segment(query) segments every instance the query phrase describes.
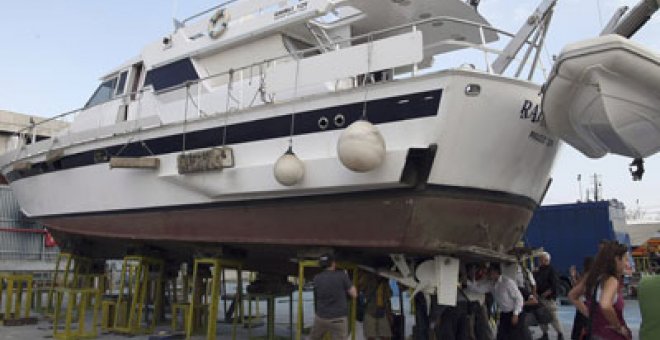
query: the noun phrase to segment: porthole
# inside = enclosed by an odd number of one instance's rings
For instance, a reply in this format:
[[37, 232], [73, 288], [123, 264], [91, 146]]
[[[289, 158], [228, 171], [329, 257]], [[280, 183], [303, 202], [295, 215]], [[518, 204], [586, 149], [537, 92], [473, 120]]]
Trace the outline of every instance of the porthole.
[[336, 127], [342, 127], [345, 125], [346, 121], [345, 116], [342, 114], [337, 114], [334, 118], [334, 123]]
[[465, 89], [465, 94], [468, 96], [478, 96], [481, 92], [481, 86], [477, 84], [468, 84]]
[[325, 130], [328, 128], [329, 124], [329, 119], [324, 116], [323, 116], [319, 118], [318, 122], [318, 126], [321, 130]]

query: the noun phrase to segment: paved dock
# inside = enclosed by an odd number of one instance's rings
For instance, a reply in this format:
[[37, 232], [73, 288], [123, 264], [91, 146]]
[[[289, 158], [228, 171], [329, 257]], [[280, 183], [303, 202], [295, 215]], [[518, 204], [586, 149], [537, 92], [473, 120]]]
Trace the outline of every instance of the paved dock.
[[[51, 324], [45, 320], [41, 319], [37, 325], [27, 326], [0, 327], [0, 340], [41, 339], [52, 338], [53, 333]], [[289, 326], [289, 298], [280, 298], [276, 300], [275, 331], [276, 335], [279, 339], [291, 338], [291, 330]], [[633, 339], [639, 339], [638, 335], [641, 318], [637, 300], [627, 300], [624, 315], [633, 332]], [[255, 319], [255, 323], [260, 325], [249, 330], [239, 325], [237, 329], [237, 339], [248, 339], [248, 332], [253, 337], [259, 337], [263, 339], [266, 334], [266, 329], [263, 317]], [[570, 305], [564, 305], [559, 307], [559, 317], [565, 332], [566, 339], [570, 339], [570, 332], [576, 309]], [[313, 322], [313, 301], [311, 292], [304, 292], [305, 327], [311, 326]], [[218, 339], [231, 339], [231, 325], [220, 322], [218, 326]], [[410, 314], [406, 312], [406, 339], [412, 334], [412, 326], [415, 318]], [[96, 339], [128, 339], [128, 337], [114, 334], [102, 334]], [[357, 322], [356, 339], [363, 340], [361, 324]], [[539, 327], [532, 327], [533, 339], [538, 338], [541, 334]], [[169, 324], [158, 327], [157, 331], [170, 331]], [[149, 339], [149, 335], [129, 337], [135, 340]], [[263, 301], [260, 306], [260, 314], [266, 313], [266, 305]], [[297, 295], [294, 295], [294, 322], [296, 319], [296, 299]], [[556, 334], [551, 330], [550, 339], [556, 339]], [[197, 336], [193, 339], [204, 339], [204, 336]], [[221, 303], [220, 308], [220, 314], [222, 314], [223, 307]], [[295, 324], [293, 332], [295, 339]]]

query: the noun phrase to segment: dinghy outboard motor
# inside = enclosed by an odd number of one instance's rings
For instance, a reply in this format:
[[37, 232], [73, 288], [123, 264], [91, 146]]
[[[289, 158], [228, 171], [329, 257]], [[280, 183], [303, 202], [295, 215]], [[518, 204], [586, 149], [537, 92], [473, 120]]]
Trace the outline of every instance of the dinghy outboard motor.
[[629, 170], [632, 176], [634, 182], [635, 181], [641, 181], [643, 175], [645, 171], [644, 168], [644, 163], [643, 159], [639, 158], [633, 160], [633, 161], [629, 166]]

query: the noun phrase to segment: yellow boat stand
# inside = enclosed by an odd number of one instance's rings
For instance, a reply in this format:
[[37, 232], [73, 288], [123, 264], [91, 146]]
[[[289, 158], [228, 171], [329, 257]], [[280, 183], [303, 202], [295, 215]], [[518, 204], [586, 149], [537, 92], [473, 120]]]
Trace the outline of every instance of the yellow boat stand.
[[56, 269], [52, 279], [48, 293], [46, 310], [44, 312], [44, 316], [53, 318], [54, 317], [56, 288], [70, 288], [75, 287], [78, 283], [78, 276], [81, 274], [88, 274], [91, 270], [92, 261], [88, 258], [78, 256], [71, 253], [63, 252], [57, 255]]
[[[206, 340], [212, 340], [216, 339], [216, 328], [220, 289], [221, 273], [222, 268], [229, 268], [236, 269], [238, 273], [237, 278], [237, 292], [236, 297], [239, 309], [239, 315], [243, 316], [241, 295], [242, 287], [242, 262], [233, 260], [214, 258], [198, 258], [194, 260], [192, 287], [192, 297], [190, 300], [190, 306], [187, 311], [186, 334], [186, 339], [190, 339], [195, 329], [200, 325], [206, 324]], [[210, 289], [206, 289], [202, 284], [202, 278], [201, 271], [207, 267], [210, 272]], [[235, 317], [233, 321], [232, 334], [232, 339], [236, 338], [236, 325], [239, 318]]]
[[[164, 272], [164, 260], [141, 256], [125, 256], [123, 263], [118, 296], [114, 308], [114, 319], [112, 330], [118, 332], [131, 335], [148, 334], [153, 332], [160, 317], [162, 302], [162, 280]], [[109, 310], [112, 303], [106, 303]]]
[[48, 293], [50, 292], [52, 284], [55, 271], [48, 271], [44, 272], [33, 272], [32, 304], [32, 310], [37, 313], [44, 315], [46, 311], [47, 306], [44, 306], [44, 303], [47, 303], [48, 297]]
[[[318, 260], [300, 260], [298, 263], [299, 270], [298, 283], [298, 320], [297, 325], [296, 340], [302, 340], [302, 331], [304, 328], [304, 324], [303, 289], [305, 277], [304, 273], [306, 268], [318, 268], [320, 265]], [[355, 340], [356, 336], [355, 332], [356, 322], [356, 314], [357, 300], [352, 298], [349, 319], [349, 328], [351, 335], [351, 339]], [[343, 269], [352, 271], [352, 277], [353, 285], [357, 287], [358, 277], [358, 268], [356, 264], [345, 262], [337, 262], [337, 269]]]
[[12, 321], [17, 321], [21, 319], [26, 319], [30, 317], [32, 295], [33, 279], [32, 275], [18, 274], [0, 273], [0, 301], [4, 301], [4, 310], [0, 319], [4, 325]]
[[[98, 322], [101, 302], [102, 288], [101, 283], [105, 274], [94, 275], [89, 273], [81, 283], [82, 287], [57, 287], [54, 291], [56, 303], [54, 312], [53, 331], [53, 338], [61, 340], [89, 339], [98, 337]], [[91, 324], [87, 324], [86, 319], [88, 308], [92, 308], [93, 314]], [[65, 308], [64, 315], [60, 312]], [[60, 326], [63, 321], [64, 323], [63, 327]]]
[[[184, 333], [186, 329], [188, 310], [189, 312], [189, 291], [188, 286], [189, 276], [186, 270], [182, 270], [181, 265], [176, 275], [167, 275], [166, 279], [166, 289], [168, 290], [172, 316], [171, 319], [171, 327], [174, 332], [179, 331], [178, 322], [179, 312], [181, 312]], [[178, 284], [179, 274], [181, 279], [182, 287], [180, 290]]]

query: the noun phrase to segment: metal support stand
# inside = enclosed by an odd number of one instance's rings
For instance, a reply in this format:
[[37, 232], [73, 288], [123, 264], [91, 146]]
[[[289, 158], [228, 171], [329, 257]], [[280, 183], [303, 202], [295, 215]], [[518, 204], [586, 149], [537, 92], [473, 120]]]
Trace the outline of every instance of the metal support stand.
[[[215, 258], [199, 258], [194, 260], [193, 275], [193, 287], [189, 310], [187, 312], [187, 320], [185, 324], [186, 330], [186, 339], [190, 339], [196, 329], [206, 324], [206, 340], [212, 340], [216, 339], [217, 318], [220, 290], [221, 268], [226, 267], [236, 269], [238, 273], [237, 292], [237, 296], [239, 304], [239, 312], [242, 318], [242, 301], [240, 297], [242, 290], [242, 284], [241, 280], [242, 272], [242, 263], [231, 260]], [[211, 273], [210, 280], [210, 289], [203, 289], [200, 270], [201, 266], [208, 267]], [[236, 335], [236, 325], [239, 318], [235, 317], [232, 332], [232, 340]]]
[[4, 300], [4, 312], [0, 316], [0, 320], [3, 325], [18, 325], [23, 323], [30, 318], [32, 294], [33, 279], [32, 275], [6, 274], [2, 273], [0, 276], [0, 301]]
[[91, 270], [91, 260], [88, 258], [82, 257], [69, 253], [59, 253], [56, 264], [56, 269], [48, 293], [48, 299], [46, 309], [44, 312], [45, 316], [50, 318], [54, 317], [55, 307], [54, 299], [56, 288], [75, 288], [78, 284], [78, 276], [82, 274], [88, 274]]
[[[103, 275], [88, 275], [91, 279], [81, 281], [82, 287], [59, 287], [55, 289], [56, 301], [56, 307], [54, 312], [53, 331], [53, 338], [63, 340], [86, 339], [98, 337], [98, 320], [101, 304], [101, 298]], [[90, 306], [93, 312], [91, 324], [87, 324], [87, 311]], [[65, 311], [64, 317], [61, 312], [64, 307]], [[65, 322], [62, 328], [61, 324], [63, 320]], [[74, 319], [78, 321], [74, 324]]]
[[162, 280], [164, 272], [163, 260], [140, 256], [125, 256], [123, 263], [119, 291], [114, 310], [114, 321], [112, 329], [114, 331], [131, 335], [148, 334], [154, 331], [156, 324], [156, 320], [159, 320], [162, 301]]

